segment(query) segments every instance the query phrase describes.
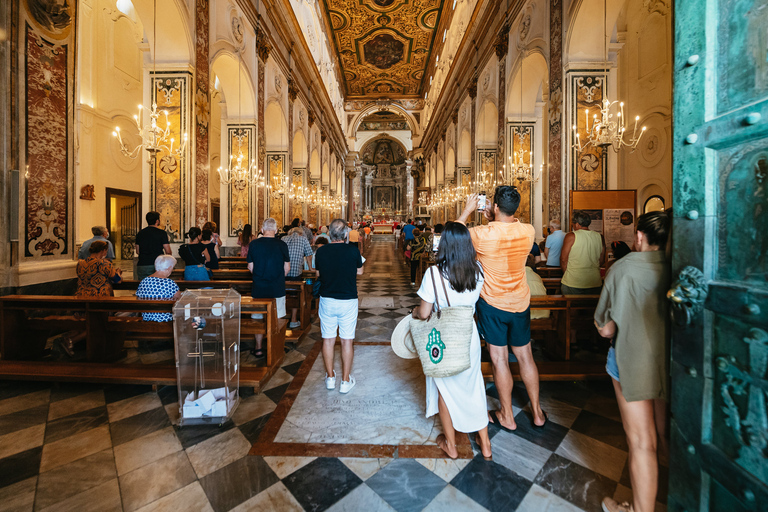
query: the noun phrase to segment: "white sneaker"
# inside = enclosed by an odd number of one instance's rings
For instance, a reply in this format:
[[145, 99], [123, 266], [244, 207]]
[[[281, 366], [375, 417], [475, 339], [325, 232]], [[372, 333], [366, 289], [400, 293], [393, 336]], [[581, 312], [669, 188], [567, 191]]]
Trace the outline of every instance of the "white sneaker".
[[351, 374], [349, 378], [351, 380], [347, 381], [342, 380], [341, 382], [340, 389], [340, 393], [345, 394], [347, 394], [354, 387], [356, 383], [355, 379]]
[[326, 372], [325, 383], [327, 390], [334, 390], [336, 385], [336, 380], [335, 371], [333, 375], [334, 376], [331, 377], [330, 378]]

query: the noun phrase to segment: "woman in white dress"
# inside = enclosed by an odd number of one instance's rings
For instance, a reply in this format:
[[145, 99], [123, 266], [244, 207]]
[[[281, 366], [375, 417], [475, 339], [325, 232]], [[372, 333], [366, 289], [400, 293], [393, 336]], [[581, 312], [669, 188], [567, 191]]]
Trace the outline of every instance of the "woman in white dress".
[[[491, 459], [491, 445], [488, 435], [488, 419], [485, 390], [481, 369], [481, 351], [480, 340], [476, 325], [474, 325], [470, 349], [470, 368], [452, 377], [438, 378], [426, 377], [426, 392], [427, 418], [438, 413], [445, 433], [437, 437], [437, 444], [452, 458], [457, 458], [455, 431], [467, 433], [477, 432], [476, 440], [486, 460]], [[411, 312], [414, 318], [427, 319], [435, 307], [435, 289], [432, 279], [436, 279], [437, 299], [442, 307], [453, 306], [474, 306], [479, 297], [483, 282], [483, 276], [468, 229], [462, 224], [450, 222], [445, 226], [437, 252], [437, 264], [426, 271], [418, 293], [422, 303]], [[442, 272], [446, 288], [441, 284], [438, 272]]]

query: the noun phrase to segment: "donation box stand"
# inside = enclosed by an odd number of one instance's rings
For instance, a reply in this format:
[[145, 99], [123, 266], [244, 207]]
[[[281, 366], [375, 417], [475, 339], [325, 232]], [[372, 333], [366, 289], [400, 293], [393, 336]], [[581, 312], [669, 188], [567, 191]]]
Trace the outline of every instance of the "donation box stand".
[[240, 322], [241, 296], [234, 290], [186, 290], [173, 307], [175, 348], [180, 414], [180, 425], [199, 424], [221, 424], [231, 417], [239, 402]]

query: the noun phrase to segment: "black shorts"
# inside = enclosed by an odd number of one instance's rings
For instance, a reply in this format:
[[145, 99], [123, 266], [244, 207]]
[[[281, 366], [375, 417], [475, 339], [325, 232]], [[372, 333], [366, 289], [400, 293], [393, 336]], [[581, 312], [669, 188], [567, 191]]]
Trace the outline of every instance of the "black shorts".
[[504, 311], [489, 305], [484, 299], [480, 298], [476, 305], [479, 333], [488, 344], [496, 346], [506, 346], [521, 347], [527, 345], [531, 339], [531, 324], [530, 307], [524, 311], [516, 313]]

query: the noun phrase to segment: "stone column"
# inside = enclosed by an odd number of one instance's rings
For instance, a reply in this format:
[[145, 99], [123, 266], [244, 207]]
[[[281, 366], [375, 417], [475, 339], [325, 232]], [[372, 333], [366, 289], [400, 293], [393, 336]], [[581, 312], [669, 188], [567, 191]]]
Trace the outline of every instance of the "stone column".
[[549, 219], [560, 219], [563, 226], [567, 226], [567, 219], [561, 218], [562, 196], [562, 109], [563, 102], [562, 87], [562, 33], [563, 9], [562, 0], [550, 0], [550, 57], [549, 96], [549, 178], [548, 185]]
[[473, 181], [477, 175], [476, 162], [476, 125], [475, 121], [476, 117], [476, 106], [477, 84], [477, 76], [474, 76], [471, 81], [468, 88], [469, 97], [471, 98], [470, 125], [471, 150], [470, 161], [470, 167]]
[[[494, 46], [498, 61], [498, 138], [497, 161], [497, 172], [502, 171], [507, 162], [505, 150], [506, 98], [506, 59], [508, 48], [508, 37], [509, 27], [506, 23], [502, 28], [498, 36]], [[521, 67], [525, 56], [522, 54]], [[502, 177], [506, 180], [507, 178], [506, 174]], [[505, 172], [509, 172], [508, 168]]]
[[195, 100], [196, 110], [195, 151], [195, 194], [194, 225], [201, 226], [209, 220], [208, 215], [208, 184], [210, 163], [209, 158], [209, 136], [208, 132], [210, 115], [209, 88], [209, 21], [210, 5], [208, 0], [197, 0], [195, 15]]
[[[271, 48], [262, 27], [257, 22], [256, 35], [256, 42], [258, 55], [257, 70], [257, 94], [258, 124], [257, 128], [258, 132], [258, 158], [259, 166], [268, 184], [270, 178], [266, 152], [265, 117], [265, 68]], [[261, 229], [262, 221], [268, 217], [267, 205], [268, 197], [265, 188], [259, 188], [256, 209], [257, 213], [256, 215], [257, 229]], [[277, 219], [279, 224], [281, 220]]]

